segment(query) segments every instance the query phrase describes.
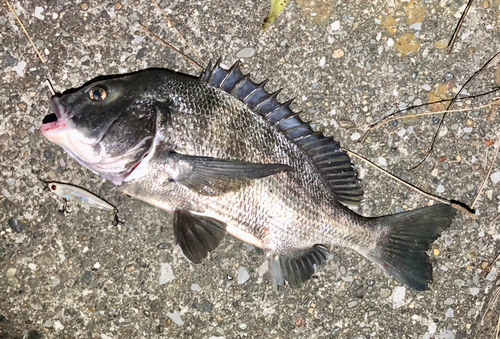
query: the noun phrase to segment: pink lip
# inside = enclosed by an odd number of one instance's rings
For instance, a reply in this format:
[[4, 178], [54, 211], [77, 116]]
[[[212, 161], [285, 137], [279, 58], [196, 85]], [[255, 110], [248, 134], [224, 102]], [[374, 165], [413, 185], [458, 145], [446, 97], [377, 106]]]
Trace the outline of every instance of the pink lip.
[[64, 106], [60, 102], [59, 97], [54, 97], [49, 101], [54, 111], [57, 118], [57, 121], [52, 122], [43, 124], [40, 129], [44, 135], [48, 132], [57, 129], [61, 129], [65, 127], [68, 120], [68, 114], [67, 114]]

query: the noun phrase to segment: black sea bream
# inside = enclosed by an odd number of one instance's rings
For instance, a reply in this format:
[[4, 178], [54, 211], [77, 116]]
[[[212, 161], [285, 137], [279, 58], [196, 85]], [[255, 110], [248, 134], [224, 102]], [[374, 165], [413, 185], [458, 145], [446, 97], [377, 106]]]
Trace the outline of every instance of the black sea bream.
[[454, 209], [447, 205], [436, 205], [399, 214], [374, 218], [361, 217], [344, 206], [359, 204], [364, 197], [349, 157], [335, 140], [311, 129], [290, 107], [290, 102], [279, 103], [276, 93], [270, 94], [264, 88], [264, 83], [257, 84], [241, 72], [237, 62], [230, 70], [209, 66], [198, 78], [164, 69], [149, 69], [129, 74], [97, 78], [78, 89], [71, 90], [50, 99], [56, 113], [45, 118], [41, 130], [48, 140], [61, 146], [82, 165], [117, 185], [127, 194], [172, 213], [175, 239], [189, 261], [199, 263], [216, 247], [227, 233], [265, 250], [273, 280], [278, 287], [286, 281], [295, 288], [310, 278], [317, 267], [326, 261], [329, 246], [343, 246], [354, 250], [378, 265], [401, 282], [418, 290], [424, 290], [432, 280], [432, 268], [426, 252], [429, 246], [452, 221]]

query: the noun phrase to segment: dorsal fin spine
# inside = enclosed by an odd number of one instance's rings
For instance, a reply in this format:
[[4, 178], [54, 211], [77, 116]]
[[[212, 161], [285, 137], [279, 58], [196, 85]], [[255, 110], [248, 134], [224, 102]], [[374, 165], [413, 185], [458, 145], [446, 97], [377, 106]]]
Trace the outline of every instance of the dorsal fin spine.
[[306, 153], [322, 177], [325, 183], [340, 202], [350, 204], [359, 204], [363, 198], [363, 194], [356, 176], [356, 172], [348, 155], [333, 138], [324, 136], [321, 132], [315, 131], [298, 116], [302, 112], [294, 113], [290, 106], [294, 99], [281, 103], [276, 99], [282, 88], [270, 94], [264, 88], [268, 81], [267, 79], [259, 83], [253, 82], [248, 74], [243, 74], [240, 67], [241, 63], [237, 61], [228, 71], [220, 67], [221, 59], [219, 59], [213, 68], [210, 63], [200, 77], [200, 80], [229, 94], [241, 101], [251, 110], [262, 117], [275, 126]]

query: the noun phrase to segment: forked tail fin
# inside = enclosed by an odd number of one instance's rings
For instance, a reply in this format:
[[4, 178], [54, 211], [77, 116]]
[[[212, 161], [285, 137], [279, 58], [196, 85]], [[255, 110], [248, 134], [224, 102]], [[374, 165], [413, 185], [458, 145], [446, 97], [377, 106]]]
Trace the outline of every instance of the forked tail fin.
[[373, 220], [380, 227], [389, 228], [388, 234], [380, 240], [376, 249], [368, 253], [367, 257], [376, 263], [401, 282], [417, 290], [426, 290], [432, 281], [432, 268], [429, 257], [426, 253], [432, 243], [440, 236], [441, 232], [449, 227], [454, 216], [456, 210], [448, 205], [440, 204], [393, 215], [385, 216]]

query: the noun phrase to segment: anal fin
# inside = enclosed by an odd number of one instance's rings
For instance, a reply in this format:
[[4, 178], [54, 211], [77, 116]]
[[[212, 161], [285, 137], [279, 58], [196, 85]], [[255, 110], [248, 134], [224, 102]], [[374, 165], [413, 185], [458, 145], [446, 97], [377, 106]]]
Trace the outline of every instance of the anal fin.
[[213, 218], [194, 214], [187, 210], [179, 209], [174, 210], [173, 223], [175, 242], [179, 245], [185, 257], [191, 262], [195, 264], [201, 263], [207, 256], [209, 252], [213, 251], [220, 243], [226, 234], [226, 224]]
[[321, 245], [316, 245], [309, 249], [301, 250], [286, 254], [267, 253], [268, 263], [270, 271], [273, 277], [275, 286], [278, 288], [283, 285], [285, 280], [294, 288], [298, 288], [305, 282], [311, 278], [317, 268], [327, 260], [329, 252], [325, 246]]

